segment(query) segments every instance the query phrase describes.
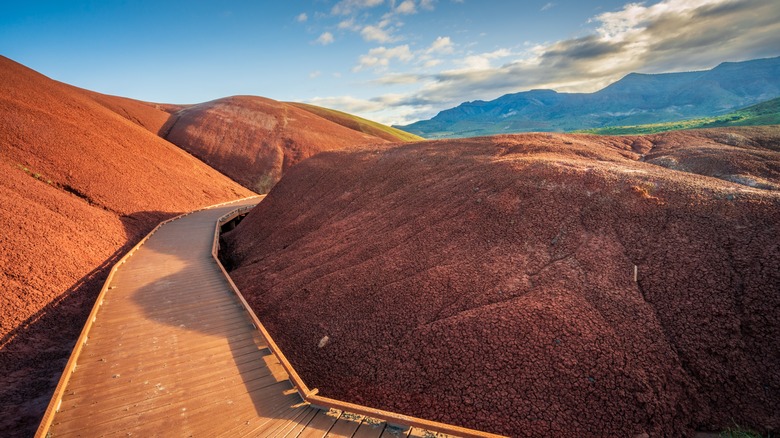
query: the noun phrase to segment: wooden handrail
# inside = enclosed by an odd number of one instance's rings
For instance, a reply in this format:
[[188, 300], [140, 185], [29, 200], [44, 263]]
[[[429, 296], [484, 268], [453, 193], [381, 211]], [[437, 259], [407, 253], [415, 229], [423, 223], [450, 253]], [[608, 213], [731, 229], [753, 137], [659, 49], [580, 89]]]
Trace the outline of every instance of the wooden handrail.
[[212, 255], [237, 298], [250, 316], [254, 325], [261, 333], [266, 340], [269, 348], [277, 357], [288, 374], [291, 381], [301, 396], [304, 400], [312, 393], [316, 394], [317, 390], [310, 390], [284, 355], [269, 333], [262, 324], [233, 281], [220, 261], [218, 256], [219, 246], [219, 238], [221, 226], [239, 216], [247, 209], [238, 209], [220, 218], [215, 225], [215, 232], [212, 250]]
[[167, 219], [159, 224], [149, 233], [144, 237], [126, 254], [113, 265], [89, 315], [86, 323], [82, 330], [61, 376], [35, 435], [36, 438], [41, 438], [47, 435], [55, 414], [59, 409], [64, 391], [70, 379], [71, 375], [76, 369], [78, 358], [83, 347], [87, 342], [89, 334], [106, 294], [111, 288], [111, 283], [118, 268], [123, 264], [155, 233], [163, 226], [169, 223], [196, 212], [208, 209], [219, 207], [248, 199], [257, 198], [258, 195], [237, 200], [225, 202], [205, 207]]
[[[212, 251], [212, 256], [228, 282], [232, 290], [250, 316], [255, 326], [264, 337], [270, 350], [278, 359], [289, 376], [290, 380], [304, 401], [319, 407], [336, 409], [385, 421], [394, 425], [403, 425], [422, 428], [430, 431], [465, 437], [484, 438], [501, 436], [489, 433], [437, 422], [320, 396], [317, 389], [310, 389], [292, 366], [276, 343], [257, 317], [218, 258], [220, 227], [254, 207], [253, 205], [239, 208], [221, 217], [216, 223]], [[106, 294], [110, 289], [115, 272], [156, 232], [164, 225], [196, 212], [226, 205], [248, 199], [256, 198], [263, 199], [262, 195], [213, 205], [189, 212], [161, 222], [112, 267], [66, 365], [43, 417], [35, 436], [37, 438], [45, 437], [49, 431], [55, 414], [61, 403], [63, 394], [73, 372], [76, 368], [78, 358], [83, 347], [87, 342], [89, 334]]]
[[224, 267], [218, 257], [219, 245], [219, 237], [222, 225], [229, 222], [253, 207], [244, 207], [233, 211], [220, 218], [216, 224], [212, 255], [226, 278], [234, 293], [250, 316], [254, 324], [264, 337], [270, 350], [277, 358], [289, 376], [291, 382], [304, 401], [318, 407], [335, 409], [376, 419], [385, 421], [390, 424], [417, 427], [434, 432], [438, 432], [462, 437], [475, 438], [493, 438], [502, 436], [494, 434], [424, 419], [398, 413], [342, 401], [318, 395], [318, 389], [310, 389], [305, 383], [260, 321], [241, 293]]

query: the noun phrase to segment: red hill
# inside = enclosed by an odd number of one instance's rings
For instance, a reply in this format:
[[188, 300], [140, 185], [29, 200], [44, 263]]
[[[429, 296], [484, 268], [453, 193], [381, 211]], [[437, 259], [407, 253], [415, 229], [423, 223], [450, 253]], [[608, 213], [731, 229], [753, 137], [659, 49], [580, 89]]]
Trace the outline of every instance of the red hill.
[[0, 57], [0, 175], [0, 228], [0, 310], [0, 436], [29, 435], [34, 431], [111, 263], [162, 219], [199, 207], [251, 195], [249, 191], [155, 134], [169, 115], [152, 104], [93, 93], [53, 81], [6, 58]]
[[695, 430], [722, 430], [735, 424], [767, 432], [780, 428], [780, 294], [780, 213], [778, 127], [690, 132], [627, 138], [536, 134], [431, 142], [323, 153], [291, 169], [258, 208], [225, 237], [234, 268], [232, 277], [307, 383], [322, 394], [423, 417], [515, 436], [687, 436]]
[[347, 149], [362, 145], [388, 142], [385, 139], [344, 126], [293, 105], [255, 96], [234, 96], [187, 107], [174, 113], [162, 131], [163, 137], [186, 150], [245, 186], [259, 193], [266, 193], [290, 167], [319, 152], [340, 149]]

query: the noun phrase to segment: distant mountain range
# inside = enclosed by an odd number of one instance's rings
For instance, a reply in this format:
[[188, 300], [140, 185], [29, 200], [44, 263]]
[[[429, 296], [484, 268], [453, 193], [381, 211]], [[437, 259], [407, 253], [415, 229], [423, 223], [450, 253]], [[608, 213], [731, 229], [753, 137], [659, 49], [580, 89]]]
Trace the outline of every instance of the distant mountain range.
[[559, 93], [553, 90], [534, 90], [505, 95], [491, 101], [466, 102], [454, 108], [442, 111], [433, 118], [397, 128], [428, 138], [451, 138], [533, 131], [558, 132], [607, 127], [671, 122], [686, 119], [721, 115], [780, 96], [780, 57], [739, 62], [725, 62], [710, 70], [678, 73], [650, 74], [632, 73], [603, 89], [593, 93]]

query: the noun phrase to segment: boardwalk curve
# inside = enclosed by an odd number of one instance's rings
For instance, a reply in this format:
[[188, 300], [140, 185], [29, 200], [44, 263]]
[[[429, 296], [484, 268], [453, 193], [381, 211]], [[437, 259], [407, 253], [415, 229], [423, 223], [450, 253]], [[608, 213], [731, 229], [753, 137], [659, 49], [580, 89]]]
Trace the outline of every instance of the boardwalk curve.
[[[193, 212], [162, 223], [122, 259], [112, 270], [69, 361], [36, 436], [210, 436], [373, 437], [432, 436], [422, 429], [394, 427], [363, 414], [376, 412], [379, 417], [411, 418], [315, 396], [316, 392], [292, 383], [300, 380], [258, 321], [212, 254], [216, 223], [228, 213], [253, 206], [263, 198], [254, 197]], [[322, 402], [319, 407], [306, 402], [302, 396]], [[413, 419], [405, 424], [427, 424], [425, 420]], [[333, 407], [354, 407], [351, 413]]]

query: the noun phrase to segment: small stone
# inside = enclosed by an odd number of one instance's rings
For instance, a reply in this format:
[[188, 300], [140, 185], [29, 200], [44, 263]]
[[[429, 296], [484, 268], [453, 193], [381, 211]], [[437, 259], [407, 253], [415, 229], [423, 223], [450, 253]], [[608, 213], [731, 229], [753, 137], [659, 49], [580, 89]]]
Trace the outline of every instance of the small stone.
[[319, 342], [317, 347], [322, 348], [326, 346], [329, 342], [329, 338], [326, 334]]

